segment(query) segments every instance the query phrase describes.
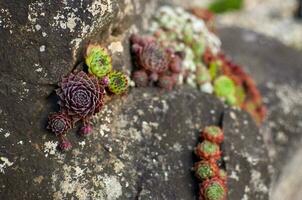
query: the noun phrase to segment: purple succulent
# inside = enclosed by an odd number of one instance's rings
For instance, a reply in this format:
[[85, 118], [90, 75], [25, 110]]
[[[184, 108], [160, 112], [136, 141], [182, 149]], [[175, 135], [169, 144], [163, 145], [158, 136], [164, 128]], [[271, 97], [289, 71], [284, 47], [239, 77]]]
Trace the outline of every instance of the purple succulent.
[[108, 76], [104, 76], [100, 81], [101, 85], [104, 85], [102, 86], [107, 87], [109, 83], [109, 79]]
[[148, 74], [144, 71], [146, 70], [137, 70], [139, 71], [135, 71], [133, 74], [132, 78], [136, 85], [142, 87], [146, 87], [148, 84]]
[[[142, 37], [135, 35], [133, 35], [131, 39], [132, 43], [132, 50], [135, 55], [136, 61], [137, 64], [152, 74], [158, 74], [162, 73], [168, 69], [169, 61], [169, 56], [167, 52], [159, 45], [154, 40], [149, 37]], [[156, 79], [151, 81], [157, 81], [158, 76], [151, 76], [151, 78], [155, 78]]]
[[88, 122], [87, 124], [81, 127], [80, 131], [80, 135], [85, 136], [86, 136], [92, 133], [93, 128], [92, 127]]
[[69, 140], [64, 137], [62, 138], [61, 139], [61, 140], [58, 146], [60, 150], [65, 151], [67, 151], [71, 149], [72, 147], [72, 145]]
[[162, 75], [164, 76], [160, 76], [158, 82], [158, 86], [161, 88], [168, 90], [172, 90], [175, 84], [175, 82], [172, 77], [167, 75]]
[[60, 113], [54, 113], [49, 115], [48, 125], [47, 128], [49, 129], [57, 136], [61, 135], [65, 133], [71, 128], [72, 128], [72, 120], [67, 114], [63, 112], [58, 112]]
[[82, 71], [78, 72], [71, 73], [64, 77], [59, 84], [60, 88], [56, 90], [57, 93], [60, 98], [59, 104], [62, 108], [62, 109], [66, 110], [68, 114], [76, 119], [84, 119], [98, 112], [102, 106], [104, 97], [105, 91], [103, 86], [99, 84], [98, 79], [94, 76], [88, 75]]

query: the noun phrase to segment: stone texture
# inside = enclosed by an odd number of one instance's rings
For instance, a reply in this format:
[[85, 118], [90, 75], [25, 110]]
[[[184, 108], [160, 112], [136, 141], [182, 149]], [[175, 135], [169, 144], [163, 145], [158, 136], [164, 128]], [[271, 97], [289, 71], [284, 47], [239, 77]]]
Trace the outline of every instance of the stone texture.
[[292, 199], [300, 199], [301, 195], [302, 175], [300, 172], [301, 143], [302, 145], [301, 136], [302, 126], [301, 122], [302, 102], [302, 90], [301, 86], [302, 76], [302, 70], [301, 66], [302, 60], [301, 52], [285, 46], [273, 39], [268, 38], [254, 32], [249, 31], [233, 27], [221, 29], [219, 32], [222, 39], [223, 48], [237, 63], [241, 63], [256, 81], [263, 95], [268, 108], [268, 117], [261, 130], [269, 150], [269, 154], [274, 167], [272, 168], [274, 172], [273, 177], [274, 182], [271, 192], [271, 198], [275, 200]]
[[[11, 1], [1, 0], [0, 45], [2, 49], [0, 56], [1, 62], [0, 93], [0, 199], [186, 199], [194, 199], [197, 193], [197, 184], [189, 169], [195, 160], [191, 150], [197, 143], [198, 130], [206, 125], [223, 123], [227, 136], [224, 148], [226, 158], [225, 165], [230, 175], [230, 198], [234, 200], [245, 198], [253, 199], [255, 193], [258, 199], [268, 199], [267, 191], [270, 175], [265, 173], [269, 164], [262, 139], [250, 117], [241, 112], [226, 109], [217, 99], [188, 88], [183, 88], [169, 94], [155, 89], [132, 89], [130, 93], [119, 99], [114, 97], [94, 120], [95, 133], [86, 139], [77, 137], [75, 128], [70, 134], [74, 147], [70, 153], [63, 154], [56, 151], [56, 138], [45, 130], [47, 114], [58, 109], [55, 105], [56, 98], [52, 92], [61, 76], [71, 71], [82, 60], [83, 48], [89, 41], [98, 41], [108, 48], [113, 55], [114, 67], [129, 73], [131, 67], [128, 47], [128, 36], [132, 32], [146, 27], [148, 17], [156, 9], [157, 1], [144, 4], [137, 0], [129, 1], [64, 1], [57, 3], [44, 0], [36, 1]], [[238, 61], [252, 67], [254, 62], [265, 69], [255, 67], [250, 70], [262, 85], [268, 76], [262, 73], [276, 74], [271, 68], [280, 63], [289, 64], [275, 57], [268, 51], [269, 45], [264, 50], [256, 48], [246, 48], [239, 54], [235, 53], [246, 41], [245, 37], [232, 37], [232, 35], [242, 35], [241, 29], [226, 29], [221, 32], [227, 49]], [[295, 61], [299, 61], [300, 54], [263, 37], [262, 43], [280, 46], [280, 55], [287, 57], [293, 68], [277, 76], [283, 83], [291, 78], [298, 81], [301, 74], [295, 73], [298, 67], [294, 68]], [[281, 101], [274, 107], [277, 111], [282, 106]], [[238, 138], [237, 129], [246, 139]], [[261, 55], [269, 56], [270, 62], [266, 61]], [[137, 17], [143, 12], [145, 17]], [[248, 36], [247, 40], [251, 40], [252, 36]], [[255, 55], [259, 56], [259, 60], [255, 59]], [[240, 43], [237, 38], [243, 38]], [[228, 45], [235, 51], [230, 51]]]

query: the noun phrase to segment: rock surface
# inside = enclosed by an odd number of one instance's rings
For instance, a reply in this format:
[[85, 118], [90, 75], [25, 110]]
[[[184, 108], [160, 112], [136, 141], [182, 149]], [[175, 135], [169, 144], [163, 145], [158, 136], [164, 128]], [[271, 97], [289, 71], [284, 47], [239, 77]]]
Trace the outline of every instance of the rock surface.
[[232, 27], [230, 28], [224, 28], [219, 32], [222, 39], [223, 48], [237, 63], [241, 63], [252, 76], [261, 90], [268, 108], [268, 117], [261, 130], [269, 150], [269, 154], [274, 166], [273, 185], [271, 192], [271, 199], [277, 200], [292, 199], [301, 199], [302, 174], [300, 173], [301, 159], [301, 151], [302, 138], [301, 134], [302, 130], [302, 100], [302, 89], [301, 85], [302, 81], [302, 53], [298, 51], [281, 44], [274, 39], [270, 39], [254, 32]]
[[[251, 199], [257, 194], [257, 199], [268, 199], [269, 174], [266, 174], [269, 163], [263, 141], [250, 117], [244, 113], [227, 109], [217, 99], [188, 88], [179, 89], [170, 94], [154, 89], [133, 89], [128, 95], [118, 99], [113, 99], [94, 120], [95, 133], [86, 139], [75, 136], [76, 128], [70, 135], [74, 148], [70, 153], [62, 154], [56, 151], [56, 138], [45, 130], [46, 119], [49, 112], [59, 109], [55, 105], [56, 99], [53, 94], [54, 84], [58, 82], [61, 76], [70, 72], [82, 58], [82, 47], [90, 41], [99, 41], [110, 50], [113, 56], [114, 66], [129, 73], [131, 67], [128, 46], [128, 37], [130, 33], [147, 25], [146, 20], [156, 8], [157, 0], [142, 5], [139, 0], [113, 1], [63, 1], [59, 4], [44, 0], [20, 2], [1, 0], [0, 46], [3, 48], [1, 52], [0, 103], [0, 199], [187, 199], [194, 199], [197, 193], [197, 184], [189, 169], [195, 160], [192, 151], [198, 140], [198, 130], [206, 125], [223, 123], [227, 136], [224, 146], [227, 170], [230, 176], [229, 195], [232, 200]], [[265, 78], [276, 73], [272, 68], [277, 65], [282, 69], [282, 63], [292, 65], [293, 69], [279, 74], [280, 84], [292, 79], [299, 80], [301, 74], [295, 73], [299, 68], [294, 68], [295, 62], [299, 61], [300, 54], [265, 38], [260, 40], [265, 48], [244, 48], [246, 53], [237, 54], [236, 49], [241, 51], [246, 37], [231, 38], [235, 35], [242, 35], [241, 29], [226, 29], [221, 32], [228, 52], [245, 65], [252, 66], [256, 63], [260, 67], [249, 70], [257, 77], [265, 93]], [[280, 55], [290, 58], [287, 62], [277, 58], [270, 53], [268, 44], [280, 46]], [[296, 129], [291, 131], [292, 135], [285, 145], [291, 144], [298, 136]], [[283, 104], [281, 100], [272, 110], [277, 112]], [[282, 161], [275, 159], [278, 166], [281, 170]], [[271, 62], [266, 62], [262, 54], [268, 56]], [[289, 155], [287, 150], [280, 148], [280, 152]], [[136, 17], [144, 12], [144, 17]], [[254, 37], [248, 36], [248, 42]], [[262, 72], [260, 66], [267, 70]], [[259, 60], [255, 59], [255, 55], [259, 56]], [[240, 43], [237, 38], [243, 38]]]

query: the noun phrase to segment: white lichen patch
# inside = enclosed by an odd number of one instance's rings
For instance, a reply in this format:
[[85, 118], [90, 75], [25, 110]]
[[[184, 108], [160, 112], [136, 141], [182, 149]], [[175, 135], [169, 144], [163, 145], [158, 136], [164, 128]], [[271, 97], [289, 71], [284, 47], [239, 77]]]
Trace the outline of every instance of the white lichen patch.
[[55, 155], [57, 146], [58, 144], [58, 142], [50, 141], [48, 141], [44, 143], [44, 149], [45, 157], [48, 157], [50, 155]]
[[294, 111], [295, 107], [298, 105], [302, 105], [302, 100], [301, 102], [302, 96], [302, 87], [296, 88], [292, 87], [289, 85], [276, 85], [275, 88], [276, 94], [280, 101], [280, 106], [285, 114], [289, 114], [289, 113]]
[[12, 166], [14, 163], [9, 161], [8, 158], [4, 157], [0, 157], [0, 173], [3, 173], [4, 175], [5, 171], [4, 170], [8, 167]]
[[231, 171], [231, 175], [230, 173], [229, 178], [233, 179], [237, 181], [239, 181], [239, 176], [238, 178], [237, 172], [233, 171]]
[[15, 26], [13, 22], [11, 21], [12, 15], [11, 15], [9, 10], [5, 8], [0, 8], [0, 28], [7, 29], [8, 29], [11, 35], [13, 32], [12, 30]]
[[264, 183], [262, 179], [261, 174], [260, 172], [253, 169], [251, 171], [251, 178], [250, 182], [253, 186], [254, 187], [254, 191], [263, 192], [261, 193], [266, 193], [268, 192], [268, 188], [267, 187]]
[[122, 187], [117, 177], [115, 176], [105, 176], [103, 179], [103, 181], [105, 185], [105, 191], [107, 198], [107, 199], [114, 200], [118, 199], [122, 194]]
[[111, 53], [115, 54], [113, 53], [122, 53], [124, 50], [122, 43], [119, 41], [115, 42], [112, 42], [108, 47], [108, 48], [111, 52]]

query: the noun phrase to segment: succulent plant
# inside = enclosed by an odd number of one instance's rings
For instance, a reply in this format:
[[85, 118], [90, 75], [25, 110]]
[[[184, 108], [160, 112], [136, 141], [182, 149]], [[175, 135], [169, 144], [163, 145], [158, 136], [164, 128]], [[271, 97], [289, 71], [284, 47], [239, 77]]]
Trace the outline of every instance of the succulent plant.
[[225, 183], [227, 182], [227, 174], [225, 170], [221, 169], [219, 169], [218, 174], [218, 176], [217, 177]]
[[202, 132], [202, 137], [207, 140], [214, 143], [219, 144], [224, 140], [224, 134], [222, 130], [221, 131], [220, 127], [216, 126], [208, 126], [204, 128]]
[[89, 73], [93, 74], [98, 77], [101, 78], [107, 75], [112, 69], [111, 58], [105, 49], [98, 45], [89, 45], [86, 51], [86, 56], [85, 61], [88, 67], [88, 69]]
[[66, 110], [67, 114], [71, 116], [76, 119], [84, 119], [94, 114], [99, 111], [103, 104], [103, 100], [105, 92], [104, 88], [99, 83], [97, 78], [93, 76], [88, 75], [82, 71], [78, 72], [71, 73], [64, 77], [59, 84], [59, 89], [56, 90], [57, 94], [60, 98], [59, 102], [58, 102], [62, 109]]
[[61, 141], [59, 143], [58, 148], [62, 151], [67, 151], [71, 149], [72, 147], [71, 143], [70, 142], [67, 138], [63, 137], [61, 137]]
[[209, 179], [217, 175], [219, 169], [216, 163], [216, 162], [204, 160], [203, 160], [196, 163], [195, 164], [194, 168], [195, 172], [195, 176], [200, 180], [202, 180]]
[[133, 35], [131, 38], [133, 44], [132, 45], [132, 51], [135, 55], [136, 63], [141, 67], [151, 73], [152, 82], [153, 81], [157, 81], [158, 75], [156, 74], [160, 74], [168, 69], [169, 61], [169, 56], [167, 52], [159, 45], [154, 41], [156, 40], [151, 39], [148, 37], [141, 37], [137, 35]]
[[159, 87], [167, 90], [172, 90], [175, 83], [175, 81], [171, 76], [165, 75], [163, 75], [159, 77], [158, 84]]
[[67, 114], [63, 112], [58, 112], [60, 113], [54, 113], [49, 115], [48, 124], [47, 128], [49, 129], [57, 136], [65, 134], [71, 127], [72, 129], [73, 124], [72, 120]]
[[146, 87], [148, 84], [148, 75], [145, 70], [137, 70], [139, 71], [135, 71], [132, 76], [132, 78], [136, 85], [142, 87]]
[[199, 143], [195, 149], [195, 154], [201, 159], [209, 160], [211, 159], [216, 160], [220, 159], [221, 155], [220, 148], [216, 143], [213, 143], [207, 140], [205, 140], [201, 143]]
[[204, 181], [202, 184], [202, 186], [200, 188], [200, 195], [203, 196], [204, 200], [225, 200], [227, 195], [227, 192], [225, 184], [218, 178], [212, 178], [212, 179]]
[[113, 71], [109, 73], [108, 78], [109, 76], [109, 81], [108, 88], [110, 91], [111, 92], [118, 95], [123, 93], [126, 92], [126, 91], [128, 87], [128, 78], [124, 73], [117, 71]]
[[222, 75], [223, 76], [219, 76], [214, 82], [214, 88], [215, 94], [219, 97], [224, 98], [229, 105], [235, 105], [237, 104], [237, 100], [235, 96], [236, 88], [235, 90], [235, 85], [233, 81], [233, 80], [226, 76]]
[[93, 129], [91, 125], [88, 123], [87, 123], [83, 125], [80, 130], [80, 135], [85, 136], [90, 135], [91, 134]]

